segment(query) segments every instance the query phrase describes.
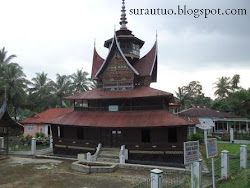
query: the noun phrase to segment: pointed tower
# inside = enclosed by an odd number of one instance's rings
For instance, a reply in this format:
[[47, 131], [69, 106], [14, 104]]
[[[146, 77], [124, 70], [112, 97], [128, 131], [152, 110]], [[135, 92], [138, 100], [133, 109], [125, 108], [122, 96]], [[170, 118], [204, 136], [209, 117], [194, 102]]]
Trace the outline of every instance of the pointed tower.
[[[131, 31], [127, 29], [127, 22], [125, 4], [125, 0], [122, 0], [122, 6], [120, 22], [120, 30], [116, 31], [116, 35], [122, 51], [130, 63], [132, 63], [139, 59], [140, 57], [140, 50], [144, 44], [144, 41], [134, 36]], [[104, 46], [108, 48], [110, 48], [110, 46], [112, 42], [112, 38], [104, 42]]]

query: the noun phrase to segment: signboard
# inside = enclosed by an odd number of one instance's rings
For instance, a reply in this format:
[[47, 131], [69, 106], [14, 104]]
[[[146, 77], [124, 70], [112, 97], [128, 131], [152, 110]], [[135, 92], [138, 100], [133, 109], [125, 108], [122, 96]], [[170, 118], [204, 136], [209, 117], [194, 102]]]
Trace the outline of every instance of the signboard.
[[184, 164], [191, 164], [191, 163], [199, 161], [199, 141], [191, 141], [189, 142], [184, 142]]
[[216, 138], [210, 138], [212, 139], [207, 139], [206, 146], [207, 158], [212, 158], [218, 156], [217, 140]]
[[119, 111], [118, 105], [109, 105], [109, 111], [111, 112], [115, 112]]

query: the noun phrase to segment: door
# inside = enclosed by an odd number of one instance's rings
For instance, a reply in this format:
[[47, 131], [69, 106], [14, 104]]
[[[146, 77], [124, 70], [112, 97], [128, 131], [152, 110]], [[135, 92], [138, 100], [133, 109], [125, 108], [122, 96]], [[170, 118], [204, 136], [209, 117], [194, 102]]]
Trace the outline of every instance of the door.
[[122, 131], [120, 130], [112, 130], [111, 133], [111, 146], [114, 147], [120, 147], [121, 145]]

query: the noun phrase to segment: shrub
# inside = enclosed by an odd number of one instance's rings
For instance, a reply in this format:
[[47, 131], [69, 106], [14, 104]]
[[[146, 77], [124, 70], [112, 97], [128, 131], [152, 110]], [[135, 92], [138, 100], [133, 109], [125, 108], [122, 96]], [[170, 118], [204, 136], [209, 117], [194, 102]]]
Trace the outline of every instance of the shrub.
[[189, 136], [188, 137], [188, 141], [199, 141], [199, 143], [203, 143], [204, 139], [202, 134], [200, 133], [196, 133], [194, 134], [193, 134]]
[[36, 138], [45, 138], [45, 134], [43, 133], [37, 132], [36, 134]]

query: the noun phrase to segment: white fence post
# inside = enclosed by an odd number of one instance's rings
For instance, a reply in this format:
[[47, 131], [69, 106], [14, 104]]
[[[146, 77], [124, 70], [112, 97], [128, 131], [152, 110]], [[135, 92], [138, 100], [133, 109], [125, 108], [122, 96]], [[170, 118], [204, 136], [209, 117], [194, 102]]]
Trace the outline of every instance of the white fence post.
[[207, 141], [207, 130], [205, 128], [204, 133], [204, 142], [206, 145]]
[[150, 178], [151, 176], [151, 188], [162, 188], [162, 181], [163, 175], [163, 171], [158, 169], [154, 169], [150, 171], [151, 173]]
[[2, 148], [3, 150], [4, 146], [4, 137], [0, 137], [0, 148]]
[[53, 149], [53, 138], [51, 134], [50, 137], [50, 148]]
[[125, 164], [125, 157], [126, 156], [122, 155], [120, 157], [120, 164]]
[[87, 160], [88, 162], [92, 162], [93, 160], [92, 161], [92, 156], [90, 152], [88, 152], [87, 155]]
[[198, 188], [202, 187], [202, 159], [199, 159], [199, 161], [194, 163], [193, 168], [194, 166], [194, 179], [198, 181], [194, 181], [197, 182], [195, 185], [196, 188]]
[[233, 143], [234, 143], [234, 129], [232, 128], [230, 128], [230, 142]]
[[227, 179], [229, 176], [229, 157], [228, 155], [229, 151], [223, 150], [221, 153], [221, 178], [223, 178]]
[[35, 155], [36, 151], [36, 138], [33, 137], [31, 143], [31, 154], [34, 155]]
[[240, 168], [242, 169], [246, 169], [247, 167], [247, 146], [245, 145], [241, 145], [240, 148]]

